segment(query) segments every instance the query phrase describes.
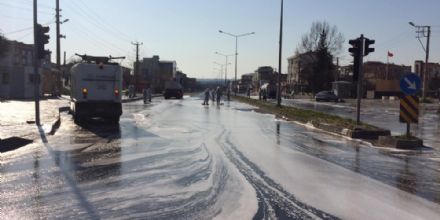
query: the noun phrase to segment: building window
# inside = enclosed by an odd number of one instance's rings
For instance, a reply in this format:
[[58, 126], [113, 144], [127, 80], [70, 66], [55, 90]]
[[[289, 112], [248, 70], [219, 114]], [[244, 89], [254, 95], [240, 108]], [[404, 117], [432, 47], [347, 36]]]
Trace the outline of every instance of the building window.
[[1, 76], [2, 80], [2, 84], [9, 84], [9, 73], [5, 73], [7, 72], [4, 73], [1, 75], [2, 77]]

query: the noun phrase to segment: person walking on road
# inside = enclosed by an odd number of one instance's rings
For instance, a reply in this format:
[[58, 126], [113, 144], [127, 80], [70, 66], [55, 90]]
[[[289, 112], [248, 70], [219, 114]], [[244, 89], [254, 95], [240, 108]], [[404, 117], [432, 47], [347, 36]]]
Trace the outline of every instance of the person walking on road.
[[148, 86], [147, 90], [147, 94], [148, 100], [150, 103], [152, 99], [152, 93], [150, 88]]
[[202, 105], [209, 105], [209, 103], [210, 89], [208, 88], [206, 88], [204, 92], [204, 100]]
[[211, 89], [211, 98], [212, 102], [215, 102], [215, 98], [216, 94], [215, 93], [215, 89]]
[[231, 91], [228, 87], [226, 93], [227, 91], [227, 101], [231, 101], [230, 100]]
[[220, 104], [222, 93], [222, 89], [219, 85], [216, 90], [216, 95], [217, 97], [216, 98], [217, 104]]
[[143, 90], [143, 100], [144, 104], [146, 104], [148, 100], [148, 91], [145, 87]]

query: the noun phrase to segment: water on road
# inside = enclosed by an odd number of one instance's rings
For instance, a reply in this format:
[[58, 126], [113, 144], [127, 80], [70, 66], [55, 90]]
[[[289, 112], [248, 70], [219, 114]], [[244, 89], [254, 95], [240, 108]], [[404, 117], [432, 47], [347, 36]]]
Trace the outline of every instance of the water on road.
[[12, 152], [0, 154], [0, 219], [35, 219], [39, 218], [88, 219], [255, 219], [433, 219], [440, 217], [440, 177], [439, 160], [425, 152], [388, 151], [356, 141], [333, 135], [291, 122], [280, 120], [271, 115], [258, 113], [250, 106], [234, 102], [227, 102], [222, 105], [202, 106], [199, 98], [187, 97], [183, 100], [157, 100], [152, 104], [144, 105], [140, 102], [126, 103], [120, 125], [113, 125], [98, 120], [79, 126], [73, 123], [70, 115], [63, 115], [61, 129], [53, 136], [43, 136], [43, 142], [33, 144]]

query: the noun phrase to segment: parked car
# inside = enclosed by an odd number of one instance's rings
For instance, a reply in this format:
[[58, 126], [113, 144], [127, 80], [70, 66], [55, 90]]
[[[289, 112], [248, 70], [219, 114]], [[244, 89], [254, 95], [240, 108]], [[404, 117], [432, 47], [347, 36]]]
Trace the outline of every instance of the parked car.
[[322, 92], [318, 92], [315, 96], [315, 100], [318, 101], [331, 101], [338, 102], [342, 100], [332, 91], [320, 91]]

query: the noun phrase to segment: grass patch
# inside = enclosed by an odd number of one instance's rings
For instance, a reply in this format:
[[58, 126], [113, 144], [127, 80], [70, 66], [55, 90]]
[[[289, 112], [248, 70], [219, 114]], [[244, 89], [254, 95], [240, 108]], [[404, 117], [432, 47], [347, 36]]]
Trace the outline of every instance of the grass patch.
[[272, 113], [278, 116], [284, 116], [290, 120], [297, 121], [304, 123], [312, 123], [314, 126], [319, 127], [323, 124], [343, 129], [344, 128], [353, 129], [357, 128], [366, 130], [370, 130], [374, 131], [379, 130], [384, 130], [377, 127], [361, 122], [360, 125], [357, 125], [355, 120], [344, 118], [337, 116], [315, 111], [302, 109], [297, 108], [288, 106], [277, 107], [276, 104], [258, 100], [246, 98], [246, 97], [235, 96], [233, 99], [245, 103], [258, 107], [264, 112]]
[[394, 136], [392, 137], [397, 139], [400, 140], [417, 140], [420, 139], [410, 134], [408, 137], [406, 134], [401, 134], [403, 135]]

